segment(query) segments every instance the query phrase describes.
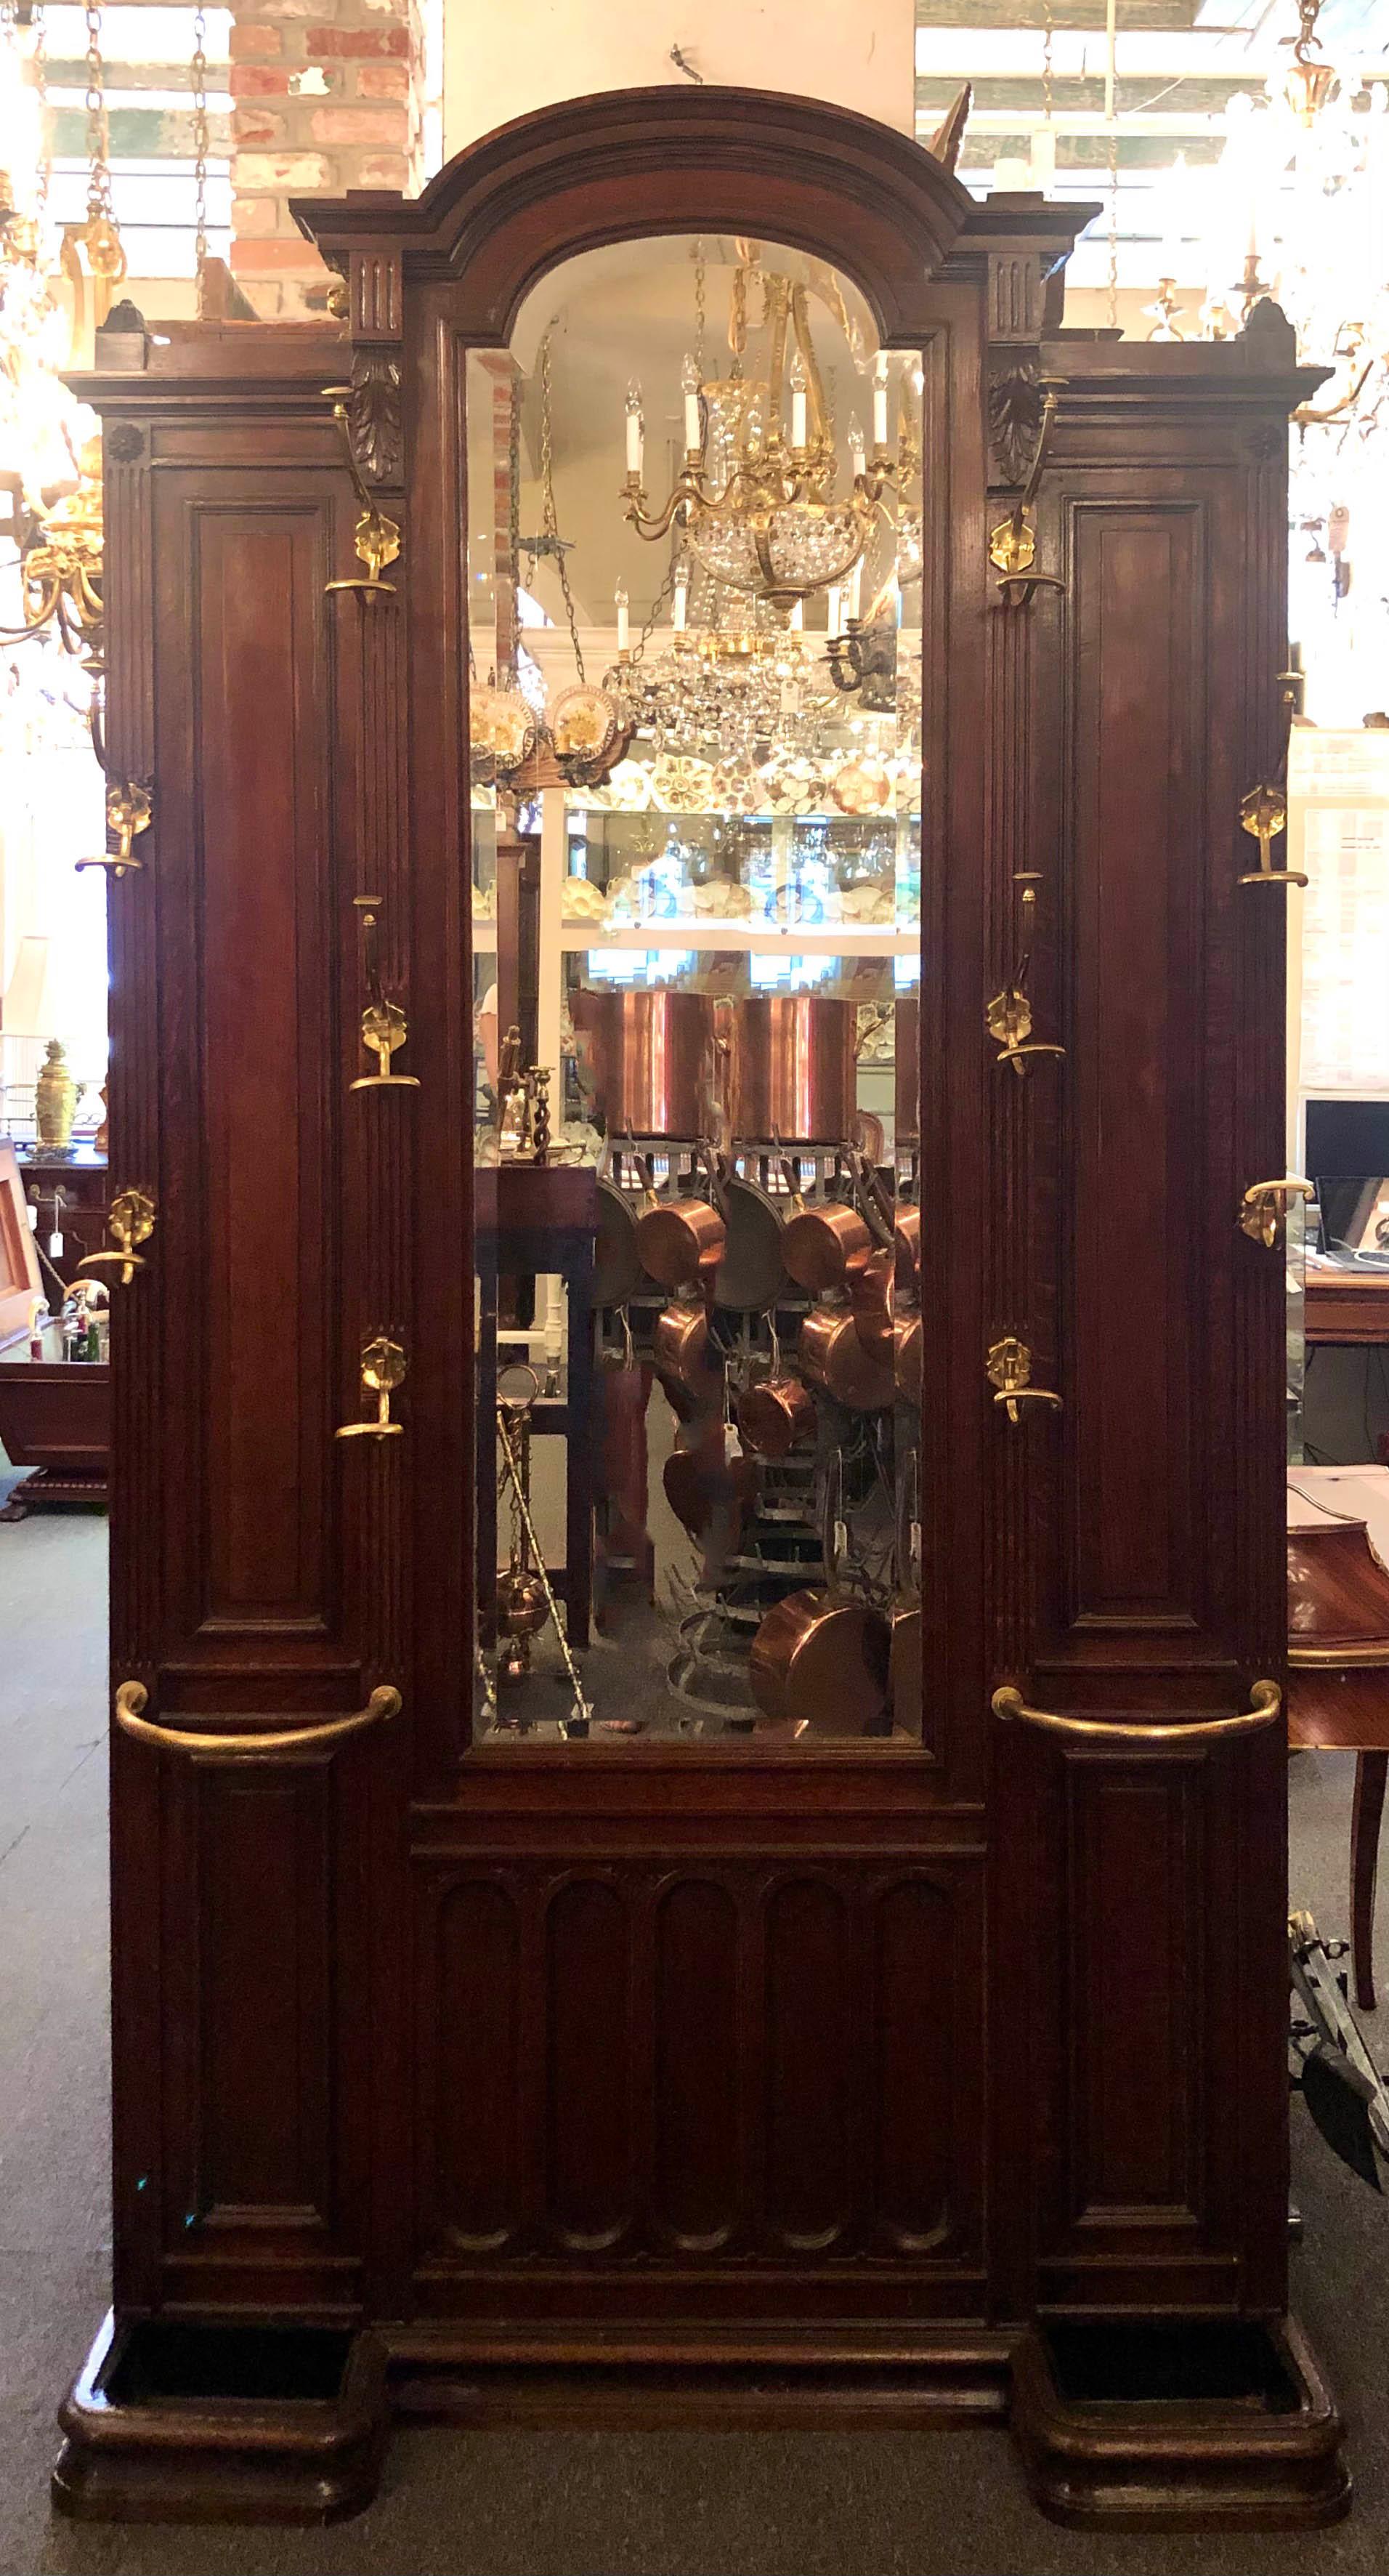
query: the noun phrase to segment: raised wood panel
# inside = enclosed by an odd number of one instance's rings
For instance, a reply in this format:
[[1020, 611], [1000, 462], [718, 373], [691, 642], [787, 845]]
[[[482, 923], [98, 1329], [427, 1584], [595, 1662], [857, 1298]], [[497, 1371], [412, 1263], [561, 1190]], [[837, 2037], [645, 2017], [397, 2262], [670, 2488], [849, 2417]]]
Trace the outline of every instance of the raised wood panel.
[[1199, 509], [1084, 508], [1075, 517], [1071, 633], [1077, 638], [1071, 736], [1074, 782], [1071, 888], [1074, 972], [1069, 1069], [1073, 1130], [1075, 1260], [1066, 1351], [1072, 1399], [1067, 1444], [1073, 1517], [1073, 1618], [1079, 1622], [1202, 1623], [1204, 1590], [1192, 1412], [1193, 1230], [1201, 1224], [1205, 1174], [1197, 1142], [1205, 1080], [1202, 950], [1205, 550]]
[[1044, 2264], [1199, 2260], [1228, 2248], [1231, 2211], [1212, 2186], [1213, 2175], [1230, 2164], [1235, 2129], [1219, 2140], [1211, 2128], [1223, 2071], [1210, 2039], [1229, 1998], [1213, 1970], [1213, 1945], [1222, 1938], [1214, 1891], [1208, 1809], [1214, 1790], [1209, 1762], [1159, 1754], [1125, 1762], [1087, 1751], [1039, 1762], [1058, 1908], [1055, 1926], [1040, 1940], [1034, 2009], [1045, 2033], [1036, 2106], [1042, 2150], [1041, 2256]]
[[683, 2251], [707, 2253], [728, 2240], [740, 2217], [739, 2169], [742, 2108], [738, 2046], [739, 1935], [737, 1905], [728, 1888], [715, 1880], [686, 1878], [674, 1881], [657, 1893], [653, 1916], [655, 1998], [654, 2063], [653, 2220]]
[[613, 2246], [630, 2223], [632, 2214], [631, 2030], [629, 1978], [629, 1911], [623, 1892], [607, 1880], [578, 1877], [561, 1882], [549, 1899], [545, 1925], [545, 1954], [547, 2207], [554, 2234], [567, 2249], [591, 2253]]
[[769, 2235], [791, 2251], [824, 2251], [849, 2224], [852, 2208], [850, 2152], [852, 1971], [851, 1923], [844, 1890], [821, 1877], [808, 1875], [787, 1880], [771, 1890], [766, 1906], [765, 2069], [766, 2095], [766, 2223]]
[[522, 2191], [518, 2101], [521, 1929], [515, 1889], [496, 1878], [451, 1885], [439, 1903], [428, 2002], [450, 2034], [448, 2077], [428, 2105], [423, 2130], [432, 2167], [431, 2197], [456, 2243], [471, 2252], [501, 2248], [517, 2226]]
[[870, 2011], [875, 2055], [872, 2118], [877, 2164], [874, 2204], [886, 2240], [902, 2253], [923, 2254], [942, 2242], [950, 2226], [954, 2160], [952, 2131], [958, 2114], [951, 2071], [942, 2058], [941, 2034], [954, 2033], [969, 2005], [963, 1992], [951, 1898], [938, 1884], [915, 1875], [885, 1886], [873, 1901], [869, 1931], [873, 1985]]
[[279, 475], [212, 501], [176, 473], [159, 480], [155, 528], [158, 586], [165, 617], [159, 664], [156, 801], [159, 818], [159, 1030], [162, 1079], [159, 1245], [168, 1301], [161, 1361], [166, 1418], [179, 1429], [179, 1474], [165, 1478], [162, 1647], [178, 1665], [345, 1666], [351, 1658], [343, 1627], [342, 1459], [333, 1447], [340, 1326], [351, 1297], [341, 1233], [336, 898], [345, 905], [351, 882], [338, 887], [332, 757], [334, 651], [321, 590], [334, 556], [335, 492], [323, 476]]
[[201, 2106], [197, 2184], [201, 2215], [227, 2216], [237, 2209], [327, 2219], [331, 2188], [330, 2100], [331, 2022], [330, 1816], [326, 1766], [288, 1771], [208, 1770], [198, 1783], [198, 1881], [200, 1896], [198, 2043]]

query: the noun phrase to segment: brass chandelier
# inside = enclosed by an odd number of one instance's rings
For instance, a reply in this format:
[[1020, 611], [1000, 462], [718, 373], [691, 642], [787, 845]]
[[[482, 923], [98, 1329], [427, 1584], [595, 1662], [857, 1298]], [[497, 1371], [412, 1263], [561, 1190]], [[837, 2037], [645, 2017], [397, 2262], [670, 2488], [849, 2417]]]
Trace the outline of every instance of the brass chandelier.
[[[784, 611], [845, 579], [863, 556], [889, 490], [900, 499], [909, 489], [920, 459], [905, 424], [895, 457], [888, 447], [888, 360], [880, 351], [873, 370], [873, 437], [870, 451], [856, 422], [849, 429], [851, 488], [839, 497], [836, 452], [810, 329], [806, 287], [783, 274], [760, 272], [770, 344], [767, 376], [758, 380], [741, 371], [746, 335], [746, 263], [735, 272], [730, 330], [733, 364], [728, 378], [703, 383], [692, 356], [683, 369], [685, 464], [661, 508], [649, 509], [643, 479], [644, 428], [639, 387], [633, 384], [627, 396], [625, 516], [644, 540], [659, 541], [678, 523], [702, 567], [718, 582]], [[784, 415], [790, 382], [789, 437]]]

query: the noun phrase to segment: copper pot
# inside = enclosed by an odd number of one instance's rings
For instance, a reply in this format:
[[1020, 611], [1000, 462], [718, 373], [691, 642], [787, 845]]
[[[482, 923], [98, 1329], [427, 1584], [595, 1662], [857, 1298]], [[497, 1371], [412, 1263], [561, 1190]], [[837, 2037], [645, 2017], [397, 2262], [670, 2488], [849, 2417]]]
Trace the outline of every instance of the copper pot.
[[894, 1254], [890, 1247], [876, 1248], [851, 1283], [851, 1309], [860, 1343], [872, 1358], [886, 1370], [892, 1369], [894, 1352]]
[[799, 1376], [776, 1367], [771, 1375], [746, 1388], [737, 1408], [738, 1428], [749, 1449], [764, 1458], [781, 1459], [813, 1430], [817, 1417], [813, 1399]]
[[654, 1366], [664, 1382], [701, 1405], [717, 1402], [723, 1386], [723, 1371], [711, 1361], [707, 1312], [703, 1304], [690, 1299], [667, 1306], [657, 1319], [653, 1337]]
[[724, 1220], [716, 1206], [686, 1190], [662, 1199], [655, 1190], [648, 1163], [646, 1201], [636, 1227], [636, 1247], [643, 1268], [656, 1283], [670, 1290], [710, 1283], [723, 1257], [727, 1236]]
[[897, 1391], [907, 1401], [918, 1405], [922, 1402], [924, 1379], [923, 1322], [919, 1312], [896, 1317], [893, 1326], [893, 1370]]
[[919, 1143], [920, 1127], [919, 1093], [920, 1089], [920, 1011], [918, 998], [901, 998], [895, 1005], [894, 1047], [895, 1069], [895, 1145], [908, 1146]]
[[855, 1049], [856, 1017], [853, 1003], [835, 996], [803, 995], [741, 997], [731, 1020], [731, 1105], [733, 1134], [740, 1140], [779, 1140], [789, 1143], [839, 1143], [853, 1133], [856, 1107]]
[[663, 1486], [670, 1508], [691, 1537], [702, 1541], [713, 1533], [722, 1540], [726, 1554], [736, 1548], [746, 1513], [756, 1494], [756, 1470], [753, 1460], [747, 1456], [726, 1457], [722, 1422], [717, 1424], [711, 1442], [672, 1451], [663, 1468]]
[[580, 991], [571, 998], [571, 1014], [576, 1031], [587, 1041], [595, 1107], [602, 1113], [608, 1134], [693, 1140], [706, 1131], [708, 1098], [713, 1064], [715, 1005], [712, 996], [663, 988], [657, 991]]
[[896, 1256], [896, 1286], [901, 1293], [910, 1294], [919, 1283], [921, 1249], [921, 1211], [919, 1206], [911, 1202], [899, 1202], [895, 1212], [894, 1237]]
[[770, 1609], [757, 1631], [749, 1655], [749, 1677], [758, 1708], [773, 1722], [791, 1722], [797, 1733], [820, 1732], [839, 1736], [860, 1733], [880, 1716], [887, 1700], [889, 1635], [885, 1620], [867, 1604], [821, 1590], [806, 1590], [789, 1596]]
[[783, 1166], [791, 1193], [793, 1211], [782, 1232], [782, 1259], [787, 1272], [796, 1284], [814, 1296], [845, 1285], [866, 1265], [873, 1248], [873, 1233], [858, 1208], [833, 1201], [806, 1202], [801, 1194], [792, 1165]]
[[883, 1410], [894, 1401], [894, 1371], [872, 1355], [860, 1338], [851, 1307], [838, 1308], [818, 1307], [805, 1317], [800, 1329], [799, 1356], [806, 1375], [836, 1401], [855, 1411]]

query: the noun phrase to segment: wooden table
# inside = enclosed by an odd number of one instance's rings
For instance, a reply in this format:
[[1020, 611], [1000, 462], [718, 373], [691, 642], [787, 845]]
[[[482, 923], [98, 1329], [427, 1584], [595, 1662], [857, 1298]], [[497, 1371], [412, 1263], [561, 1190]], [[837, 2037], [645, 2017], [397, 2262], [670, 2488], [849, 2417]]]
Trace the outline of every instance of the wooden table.
[[[1373, 1932], [1378, 1852], [1389, 1765], [1389, 1469], [1367, 1465], [1320, 1468], [1305, 1466], [1289, 1469], [1289, 1669], [1288, 1712], [1290, 1748], [1352, 1750], [1357, 1757], [1350, 1854], [1350, 1907], [1356, 2000], [1363, 2009], [1374, 2009]], [[1309, 1616], [1308, 1549], [1299, 1546], [1299, 1534], [1319, 1532], [1325, 1565], [1315, 1581], [1315, 1612]], [[1311, 1651], [1321, 1660], [1300, 1664], [1298, 1655]], [[1384, 1659], [1376, 1665], [1362, 1660], [1375, 1652]]]
[[1308, 1260], [1305, 1276], [1305, 1343], [1345, 1346], [1389, 1344], [1389, 1271], [1327, 1266]]
[[0, 1349], [0, 1439], [12, 1465], [33, 1470], [14, 1489], [0, 1513], [0, 1522], [17, 1522], [33, 1512], [77, 1505], [106, 1505], [110, 1423], [110, 1364], [64, 1361], [61, 1329], [52, 1323], [43, 1331], [44, 1357], [31, 1359], [27, 1334]]

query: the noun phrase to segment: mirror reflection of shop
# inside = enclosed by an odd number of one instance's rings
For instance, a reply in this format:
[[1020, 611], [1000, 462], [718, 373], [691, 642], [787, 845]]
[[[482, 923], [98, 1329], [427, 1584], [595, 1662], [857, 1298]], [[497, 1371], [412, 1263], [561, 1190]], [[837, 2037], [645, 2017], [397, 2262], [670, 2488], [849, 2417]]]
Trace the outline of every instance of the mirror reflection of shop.
[[[583, 256], [548, 278], [520, 312], [509, 352], [468, 361], [475, 1065], [480, 1164], [495, 1169], [502, 1246], [508, 1206], [530, 1208], [528, 1276], [499, 1274], [495, 1355], [478, 1395], [495, 1433], [496, 1577], [485, 1618], [489, 1731], [500, 1737], [778, 1743], [921, 1737], [919, 1033], [921, 826], [922, 368], [914, 352], [883, 351], [856, 290], [820, 263], [770, 245], [713, 239], [642, 242]], [[578, 1566], [574, 1493], [590, 1489]], [[574, 1241], [587, 1229], [587, 1279], [573, 1277]], [[573, 1418], [591, 1425], [590, 1456], [576, 1456]]]

